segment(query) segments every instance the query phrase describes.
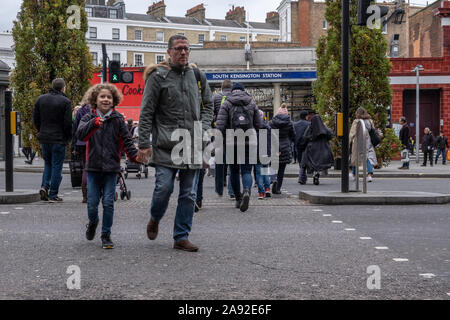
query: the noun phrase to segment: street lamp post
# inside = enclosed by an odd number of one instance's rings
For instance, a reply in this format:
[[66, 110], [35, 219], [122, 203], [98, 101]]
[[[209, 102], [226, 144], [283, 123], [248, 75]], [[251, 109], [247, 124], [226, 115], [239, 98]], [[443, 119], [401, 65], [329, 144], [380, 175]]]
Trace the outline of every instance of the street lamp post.
[[418, 65], [411, 71], [416, 73], [416, 163], [419, 163], [419, 146], [420, 128], [419, 123], [420, 119], [419, 114], [419, 90], [420, 92], [419, 85], [419, 76], [420, 76], [419, 72], [424, 70], [423, 66], [422, 65]]

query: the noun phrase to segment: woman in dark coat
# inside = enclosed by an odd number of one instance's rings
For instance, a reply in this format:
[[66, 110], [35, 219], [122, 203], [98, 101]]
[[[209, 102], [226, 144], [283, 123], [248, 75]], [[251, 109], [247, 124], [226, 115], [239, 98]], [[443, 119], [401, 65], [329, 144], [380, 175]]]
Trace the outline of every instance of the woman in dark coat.
[[286, 105], [282, 104], [276, 116], [270, 121], [269, 126], [273, 129], [279, 129], [279, 166], [277, 176], [277, 180], [273, 182], [272, 189], [272, 194], [281, 194], [281, 188], [283, 180], [285, 169], [287, 164], [291, 163], [292, 159], [292, 150], [291, 145], [295, 138], [295, 133], [292, 121], [290, 119], [288, 111]]
[[333, 136], [331, 130], [323, 123], [321, 117], [318, 115], [314, 115], [311, 120], [311, 124], [306, 131], [303, 137], [306, 144], [306, 148], [303, 154], [301, 165], [306, 167], [309, 172], [313, 171], [313, 181], [315, 185], [319, 184], [320, 171], [326, 170], [332, 167], [334, 163], [333, 155], [329, 143]]

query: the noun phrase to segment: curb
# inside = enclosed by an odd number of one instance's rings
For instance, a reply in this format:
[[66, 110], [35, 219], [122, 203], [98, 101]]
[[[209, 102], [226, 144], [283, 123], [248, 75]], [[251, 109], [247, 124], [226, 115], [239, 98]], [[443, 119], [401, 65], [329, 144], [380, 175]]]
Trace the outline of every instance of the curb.
[[450, 194], [442, 194], [419, 192], [398, 192], [393, 191], [385, 192], [370, 192], [366, 194], [359, 192], [354, 192], [344, 195], [338, 192], [299, 191], [299, 199], [309, 201], [314, 204], [331, 205], [413, 205], [436, 204], [445, 204], [450, 203]]
[[10, 204], [29, 203], [36, 202], [40, 201], [40, 194], [38, 193], [34, 190], [25, 190], [17, 189], [13, 192], [0, 192], [0, 204]]

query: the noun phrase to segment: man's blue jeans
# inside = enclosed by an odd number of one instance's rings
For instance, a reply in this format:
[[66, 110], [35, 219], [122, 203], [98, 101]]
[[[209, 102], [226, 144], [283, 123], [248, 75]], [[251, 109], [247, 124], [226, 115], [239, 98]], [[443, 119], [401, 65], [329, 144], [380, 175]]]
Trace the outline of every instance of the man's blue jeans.
[[65, 157], [65, 153], [66, 149], [65, 145], [57, 144], [41, 144], [43, 158], [45, 163], [41, 186], [49, 190], [48, 196], [50, 199], [55, 198], [58, 194], [60, 184], [62, 180], [62, 170]]
[[240, 179], [239, 170], [242, 177], [242, 181], [243, 189], [249, 191], [250, 194], [253, 181], [251, 172], [253, 165], [249, 164], [234, 164], [230, 165], [231, 173], [230, 171], [231, 177], [231, 182], [234, 193], [236, 200], [240, 200], [242, 197], [240, 185]]
[[255, 166], [255, 170], [258, 188], [258, 193], [265, 193], [265, 191], [268, 187], [270, 190], [270, 176], [267, 174], [262, 174], [261, 172], [262, 168], [268, 169], [268, 165], [256, 164]]
[[436, 164], [439, 157], [441, 154], [442, 152], [442, 164], [446, 164], [446, 156], [447, 150], [445, 149], [439, 149], [438, 147], [435, 159], [435, 162]]
[[196, 188], [193, 188], [194, 184], [194, 180], [199, 173], [199, 170], [182, 170], [161, 166], [155, 166], [155, 187], [150, 210], [150, 214], [153, 221], [158, 222], [162, 219], [168, 207], [170, 197], [173, 192], [175, 176], [178, 170], [179, 170], [179, 178], [180, 186], [173, 233], [173, 237], [175, 241], [187, 240], [188, 237], [191, 230], [196, 198]]
[[92, 223], [98, 223], [99, 220], [98, 209], [100, 198], [102, 198], [103, 211], [102, 228], [102, 235], [111, 233], [111, 228], [113, 223], [114, 207], [114, 201], [117, 179], [117, 173], [111, 173], [93, 172], [87, 171], [87, 206], [89, 222]]

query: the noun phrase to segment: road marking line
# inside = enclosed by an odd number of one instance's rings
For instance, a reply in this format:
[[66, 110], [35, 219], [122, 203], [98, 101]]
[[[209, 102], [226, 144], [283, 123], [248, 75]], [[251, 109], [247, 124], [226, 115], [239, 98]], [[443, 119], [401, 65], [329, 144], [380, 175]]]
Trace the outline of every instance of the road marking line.
[[329, 214], [323, 214], [324, 217], [330, 217], [333, 215]]
[[354, 231], [357, 229], [351, 228], [346, 228], [345, 231]]
[[446, 294], [448, 295], [449, 296], [450, 296], [450, 292]]
[[431, 273], [425, 273], [423, 274], [419, 274], [419, 276], [421, 276], [425, 278], [430, 278], [435, 277], [435, 274]]
[[67, 195], [68, 195], [72, 194], [70, 192], [68, 193], [63, 193]]
[[314, 209], [313, 212], [323, 212], [323, 210], [321, 209]]
[[0, 212], [0, 214], [5, 215], [10, 214], [10, 212]]
[[361, 240], [370, 240], [373, 238], [369, 237], [360, 237]]
[[379, 247], [375, 247], [375, 249], [380, 250], [387, 250], [390, 248], [386, 247], [381, 247], [383, 246]]
[[404, 258], [394, 258], [393, 260], [397, 262], [403, 262], [410, 261], [408, 259]]
[[13, 209], [17, 210], [22, 210], [25, 208], [21, 207], [17, 207]]
[[343, 221], [335, 220], [331, 222], [334, 223], [338, 223], [336, 224], [340, 223], [343, 223]]

